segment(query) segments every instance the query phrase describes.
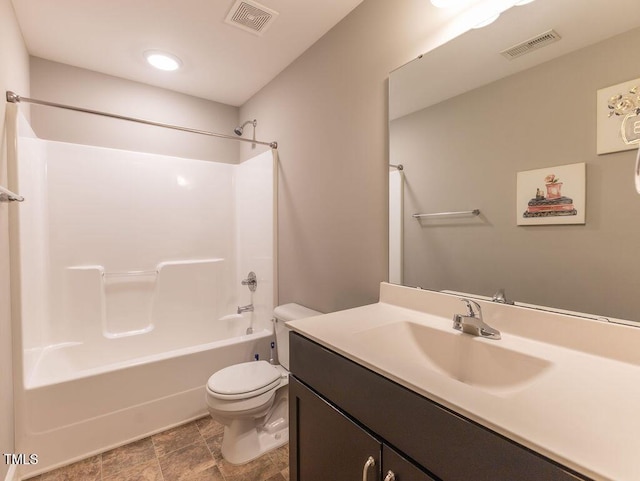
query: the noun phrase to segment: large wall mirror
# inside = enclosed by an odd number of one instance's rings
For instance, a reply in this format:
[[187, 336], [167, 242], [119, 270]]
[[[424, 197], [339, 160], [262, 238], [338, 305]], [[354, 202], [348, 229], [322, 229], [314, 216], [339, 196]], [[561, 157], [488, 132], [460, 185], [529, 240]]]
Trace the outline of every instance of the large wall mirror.
[[[457, 291], [491, 297], [501, 287], [515, 303], [526, 303], [640, 322], [640, 196], [636, 193], [633, 174], [637, 147], [599, 155], [597, 149], [598, 90], [640, 78], [640, 20], [636, 0], [539, 0], [509, 9], [491, 26], [471, 31], [405, 65], [390, 74], [390, 164], [404, 166], [402, 172], [390, 168], [390, 281], [428, 289]], [[534, 174], [540, 176], [540, 191], [526, 193], [532, 200], [550, 198], [544, 190], [547, 174], [572, 185], [571, 196], [584, 217], [584, 223], [547, 222], [531, 225], [517, 225], [527, 206], [521, 209], [517, 184], [520, 172], [527, 180]], [[509, 60], [499, 52], [552, 30], [561, 38]], [[586, 182], [561, 168], [584, 164]], [[463, 214], [414, 218], [413, 214], [435, 214], [454, 212]], [[622, 122], [615, 114], [609, 121]], [[478, 210], [480, 215], [463, 213]]]

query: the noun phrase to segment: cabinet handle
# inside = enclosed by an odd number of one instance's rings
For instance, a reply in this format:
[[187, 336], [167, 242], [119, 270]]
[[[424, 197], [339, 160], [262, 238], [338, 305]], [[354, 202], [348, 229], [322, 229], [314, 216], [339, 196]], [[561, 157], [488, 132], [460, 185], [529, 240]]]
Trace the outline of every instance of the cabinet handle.
[[384, 481], [396, 481], [395, 474], [390, 470], [389, 470], [385, 478], [384, 477]]
[[369, 456], [369, 457], [365, 463], [363, 469], [363, 474], [362, 479], [363, 481], [367, 481], [368, 477], [368, 471], [370, 467], [375, 466], [375, 459], [371, 456]]

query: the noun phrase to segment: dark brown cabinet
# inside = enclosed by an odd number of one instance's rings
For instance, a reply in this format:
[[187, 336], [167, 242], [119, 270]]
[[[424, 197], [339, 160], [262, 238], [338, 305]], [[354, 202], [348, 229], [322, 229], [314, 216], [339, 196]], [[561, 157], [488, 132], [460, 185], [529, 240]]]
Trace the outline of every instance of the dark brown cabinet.
[[[296, 333], [290, 333], [290, 354], [291, 374], [289, 391], [290, 407], [290, 463], [291, 481], [348, 481], [364, 479], [372, 481], [572, 481], [589, 479], [422, 396]], [[364, 469], [370, 456], [375, 464]]]
[[297, 475], [291, 479], [324, 479], [328, 480], [339, 479], [359, 479], [362, 475], [363, 466], [369, 456], [373, 456], [376, 460], [380, 458], [380, 445], [377, 440], [346, 417], [331, 405], [298, 382], [293, 379], [290, 385], [290, 398], [295, 403], [296, 423], [296, 453], [303, 462], [296, 463]]
[[391, 448], [350, 419], [334, 406], [319, 396], [294, 378], [291, 378], [289, 388], [293, 425], [289, 425], [295, 434], [291, 439], [290, 452], [295, 454], [295, 462], [291, 463], [291, 480], [316, 480], [349, 481], [354, 480], [381, 481], [435, 481]]

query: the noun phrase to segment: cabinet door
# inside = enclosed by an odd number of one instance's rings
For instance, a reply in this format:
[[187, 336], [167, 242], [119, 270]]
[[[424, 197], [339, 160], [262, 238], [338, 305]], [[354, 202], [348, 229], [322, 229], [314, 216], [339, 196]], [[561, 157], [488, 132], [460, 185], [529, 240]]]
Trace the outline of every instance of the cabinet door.
[[383, 445], [382, 454], [382, 477], [383, 481], [436, 481], [431, 477], [427, 474], [387, 445]]
[[[290, 428], [290, 481], [358, 481], [362, 479], [369, 481], [380, 481], [381, 445], [379, 441], [316, 394], [291, 376], [289, 384]], [[371, 456], [374, 464], [368, 461]]]

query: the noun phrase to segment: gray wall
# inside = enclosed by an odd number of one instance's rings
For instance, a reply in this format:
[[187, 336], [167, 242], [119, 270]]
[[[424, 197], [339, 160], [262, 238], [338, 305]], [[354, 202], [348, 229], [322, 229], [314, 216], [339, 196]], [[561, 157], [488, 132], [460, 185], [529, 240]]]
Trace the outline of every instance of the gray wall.
[[[640, 237], [640, 198], [635, 191], [632, 177], [636, 150], [597, 156], [596, 151], [596, 93], [598, 89], [640, 77], [640, 52], [628, 47], [640, 43], [640, 28], [631, 32], [544, 64], [394, 121], [390, 128], [392, 157], [405, 164], [405, 284], [437, 289], [449, 289], [491, 296], [501, 286], [514, 300], [640, 321], [635, 301], [640, 283], [637, 271], [637, 248]], [[580, 162], [587, 163], [586, 225], [546, 226], [516, 226], [516, 172]], [[412, 213], [474, 209], [482, 209], [481, 218], [418, 222], [410, 217]]]
[[[238, 108], [140, 83], [38, 58], [31, 57], [31, 94], [33, 98], [181, 126], [233, 135], [233, 129], [238, 123]], [[97, 116], [41, 106], [32, 106], [32, 126], [38, 136], [45, 139], [147, 152], [198, 159], [234, 163], [238, 162], [239, 146], [236, 142]]]
[[[388, 156], [387, 81], [389, 72], [420, 53], [428, 36], [425, 27], [416, 14], [422, 6], [415, 0], [366, 0], [241, 108], [241, 118], [258, 118], [258, 138], [278, 141], [280, 158], [279, 235], [280, 303], [298, 302], [322, 311], [343, 309], [377, 301], [379, 282], [387, 279], [387, 194]], [[251, 147], [241, 146], [241, 155], [245, 158], [251, 155]]]
[[[12, 359], [12, 350], [9, 279], [10, 275], [9, 258], [9, 236], [8, 225], [9, 209], [18, 208], [2, 203], [0, 207], [0, 453], [10, 453], [14, 451], [13, 394]], [[6, 140], [5, 118], [6, 104], [4, 100], [4, 91], [9, 90], [19, 90], [29, 95], [29, 71], [28, 56], [14, 13], [10, 0], [0, 0], [0, 71], [0, 91], [3, 97], [0, 103], [0, 133], [1, 137], [0, 162], [0, 185], [7, 186]], [[4, 479], [9, 467], [0, 458], [0, 479]]]

